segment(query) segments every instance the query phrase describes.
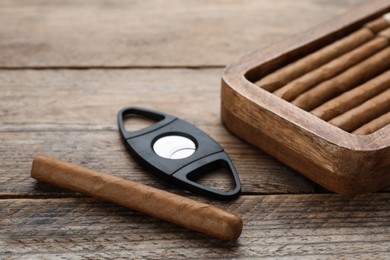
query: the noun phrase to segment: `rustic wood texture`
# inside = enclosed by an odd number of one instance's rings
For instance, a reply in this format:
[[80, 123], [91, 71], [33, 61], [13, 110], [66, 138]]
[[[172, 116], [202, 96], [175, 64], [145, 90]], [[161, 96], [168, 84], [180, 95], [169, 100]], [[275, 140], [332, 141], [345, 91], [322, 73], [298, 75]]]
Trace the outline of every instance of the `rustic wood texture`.
[[[0, 259], [57, 259], [244, 258], [384, 258], [388, 257], [390, 224], [389, 189], [381, 193], [352, 197], [332, 194], [259, 149], [234, 136], [223, 127], [220, 118], [220, 81], [223, 67], [241, 56], [333, 17], [368, 0], [344, 1], [303, 0], [299, 1], [280, 0], [208, 1], [201, 0], [181, 1], [70, 0], [60, 1], [41, 0], [21, 1], [0, 0], [0, 108]], [[172, 186], [146, 172], [129, 155], [121, 142], [116, 123], [116, 114], [119, 109], [130, 105], [143, 106], [173, 114], [194, 124], [220, 142], [232, 159], [240, 175], [244, 195], [234, 202], [221, 202], [199, 197]], [[82, 195], [34, 180], [29, 176], [33, 158], [38, 153], [45, 153], [76, 164], [155, 187], [229, 210], [241, 216], [244, 222], [243, 234], [236, 243], [221, 241], [107, 202], [88, 198]], [[201, 179], [203, 184], [224, 189], [229, 186], [221, 172]], [[384, 27], [383, 23], [374, 24], [376, 31]], [[135, 120], [134, 127], [141, 127], [143, 123]]]
[[[26, 70], [0, 71], [0, 88], [4, 91], [0, 103], [2, 122], [0, 126], [0, 136], [3, 171], [0, 177], [0, 194], [14, 196], [18, 194], [40, 196], [46, 192], [40, 189], [36, 190], [28, 175], [32, 160], [37, 153], [43, 153], [97, 170], [110, 173], [161, 188], [168, 188], [172, 191], [179, 192], [145, 171], [130, 157], [121, 141], [117, 128], [116, 114], [121, 108], [132, 105], [148, 107], [175, 115], [192, 123], [210, 135], [222, 145], [232, 159], [240, 175], [245, 193], [314, 193], [315, 185], [300, 175], [263, 152], [231, 135], [221, 124], [219, 115], [220, 91], [219, 85], [221, 69], [170, 69], [146, 70]], [[213, 180], [208, 181], [207, 185], [225, 188], [228, 182], [218, 183], [227, 178], [223, 175]], [[17, 182], [18, 186], [10, 186], [9, 182]]]
[[222, 119], [227, 128], [237, 135], [261, 148], [314, 181], [332, 191], [344, 194], [358, 194], [376, 191], [390, 185], [390, 125], [383, 127], [376, 132], [366, 136], [360, 136], [341, 131], [341, 128], [352, 131], [389, 111], [388, 90], [360, 106], [345, 113], [345, 128], [340, 122], [340, 128], [333, 126], [336, 122], [331, 120], [332, 125], [300, 109], [310, 110], [339, 95], [389, 69], [390, 63], [390, 48], [387, 47], [340, 74], [319, 84], [303, 93], [290, 103], [256, 85], [259, 84], [255, 74], [264, 76], [280, 72], [279, 68], [288, 68], [296, 65], [293, 57], [303, 57], [302, 60], [327, 48], [336, 48], [336, 43], [340, 38], [344, 39], [363, 26], [367, 20], [382, 16], [390, 11], [389, 1], [377, 0], [312, 29], [266, 48], [245, 56], [233, 63], [225, 70], [222, 80], [221, 103]]
[[[44, 153], [103, 172], [108, 172], [120, 177], [125, 178], [163, 189], [168, 189], [173, 192], [180, 194], [181, 190], [167, 184], [146, 171], [129, 156], [116, 130], [108, 131], [94, 130], [62, 132], [54, 128], [54, 131], [48, 131], [4, 133], [0, 133], [2, 160], [2, 172], [0, 176], [0, 195], [7, 196], [61, 196], [62, 191], [46, 185], [36, 186], [29, 176], [32, 160], [37, 153]], [[220, 126], [215, 129], [231, 140], [219, 140], [233, 161], [240, 175], [243, 192], [248, 193], [311, 193], [315, 191], [315, 185], [302, 176], [263, 152], [231, 136]], [[225, 174], [209, 180], [203, 184], [223, 189], [228, 187]], [[212, 128], [206, 128], [207, 132], [214, 136]], [[10, 185], [11, 182], [18, 185]]]
[[214, 203], [242, 216], [244, 223], [243, 233], [236, 242], [226, 242], [209, 238], [205, 235], [169, 224], [125, 208], [91, 199], [5, 199], [0, 201], [0, 251], [5, 259], [9, 256], [19, 259], [36, 258], [150, 258], [225, 258], [253, 258], [268, 257], [294, 259], [364, 258], [387, 259], [390, 248], [390, 214], [389, 193], [350, 197], [335, 195], [281, 195], [243, 196], [235, 203]]
[[0, 26], [0, 67], [82, 67], [101, 66], [105, 67], [142, 66], [224, 66], [237, 57], [257, 49], [285, 36], [308, 28], [308, 26], [317, 24], [358, 4], [367, 1], [363, 0], [347, 1], [332, 0], [325, 2], [321, 0], [303, 0], [299, 1], [277, 0], [270, 3], [266, 0], [222, 1], [193, 0], [184, 2], [177, 0], [167, 2], [158, 0], [148, 1], [107, 1], [103, 0], [89, 1], [68, 0], [58, 3], [47, 0], [37, 0], [20, 3], [12, 0], [0, 1], [0, 23], [7, 26]]

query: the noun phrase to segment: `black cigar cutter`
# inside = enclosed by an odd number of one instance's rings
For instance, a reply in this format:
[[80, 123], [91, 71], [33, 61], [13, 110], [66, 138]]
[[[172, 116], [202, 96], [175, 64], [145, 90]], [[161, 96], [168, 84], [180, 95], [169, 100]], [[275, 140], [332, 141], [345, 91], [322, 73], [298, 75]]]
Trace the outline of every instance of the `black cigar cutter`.
[[[208, 135], [199, 129], [187, 122], [171, 115], [141, 108], [133, 107], [127, 107], [118, 112], [118, 123], [121, 136], [128, 150], [135, 159], [157, 176], [183, 188], [198, 194], [216, 199], [225, 200], [232, 200], [239, 196], [241, 189], [240, 179], [232, 162], [221, 146]], [[231, 191], [222, 191], [210, 188], [193, 181], [197, 176], [202, 175], [214, 169], [220, 169], [227, 169], [236, 185]], [[139, 116], [153, 120], [155, 123], [145, 128], [136, 131], [130, 132], [125, 129], [124, 119], [133, 116]]]

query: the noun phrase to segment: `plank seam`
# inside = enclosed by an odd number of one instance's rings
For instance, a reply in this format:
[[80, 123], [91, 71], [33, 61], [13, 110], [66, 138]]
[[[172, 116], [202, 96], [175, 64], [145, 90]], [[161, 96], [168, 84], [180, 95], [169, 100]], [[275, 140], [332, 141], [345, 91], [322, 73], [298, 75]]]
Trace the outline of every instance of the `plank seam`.
[[218, 69], [225, 68], [227, 65], [137, 65], [115, 66], [107, 66], [91, 65], [86, 66], [25, 66], [27, 67], [21, 66], [0, 66], [0, 70], [87, 70], [91, 69], [102, 70], [117, 70], [138, 69], [143, 69], [147, 70], [152, 69]]

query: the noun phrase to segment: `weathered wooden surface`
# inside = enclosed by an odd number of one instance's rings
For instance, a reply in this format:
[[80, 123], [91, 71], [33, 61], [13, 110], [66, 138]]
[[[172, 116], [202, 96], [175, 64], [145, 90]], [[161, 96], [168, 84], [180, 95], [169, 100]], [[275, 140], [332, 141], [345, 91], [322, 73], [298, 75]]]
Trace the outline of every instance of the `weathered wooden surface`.
[[105, 67], [140, 66], [224, 66], [236, 58], [290, 34], [300, 31], [326, 20], [333, 16], [353, 7], [365, 0], [343, 1], [302, 0], [298, 1], [278, 0], [270, 2], [266, 0], [222, 1], [193, 0], [184, 2], [177, 0], [167, 2], [158, 0], [148, 1], [87, 1], [69, 0], [59, 3], [48, 0], [22, 1], [5, 0], [0, 2], [0, 26], [0, 67], [82, 67], [101, 66]]
[[0, 202], [0, 225], [0, 251], [3, 257], [11, 256], [16, 259], [61, 257], [62, 259], [89, 258], [175, 258], [247, 258], [272, 257], [293, 259], [312, 258], [362, 258], [387, 259], [390, 248], [390, 213], [389, 194], [374, 194], [365, 196], [347, 197], [336, 195], [283, 195], [243, 196], [234, 203], [214, 203], [242, 216], [244, 227], [242, 235], [236, 242], [228, 243], [208, 238], [202, 234], [184, 229], [118, 206], [91, 199], [38, 199], [34, 200], [24, 199], [5, 199]]
[[[390, 12], [389, 0], [377, 0], [321, 25], [246, 56], [228, 66], [222, 77], [221, 100], [221, 115], [224, 125], [233, 133], [267, 152], [315, 182], [334, 192], [345, 194], [359, 194], [378, 191], [390, 185], [390, 126], [365, 136], [350, 134], [353, 130], [390, 110], [390, 88], [377, 96], [334, 118], [327, 122], [311, 115], [310, 110], [350, 90], [354, 90], [362, 84], [390, 68], [390, 48], [379, 49], [369, 55], [359, 63], [336, 73], [332, 72], [336, 62], [344, 65], [354, 59], [351, 55], [367, 47], [356, 47], [351, 51], [361, 32], [369, 36], [366, 41], [377, 37], [368, 29], [360, 29], [359, 24], [365, 24], [368, 18], [371, 22], [383, 21], [386, 29], [390, 26], [389, 22], [382, 18], [374, 19], [373, 17]], [[308, 89], [298, 91], [293, 98], [281, 98], [277, 91], [287, 88], [296, 82], [304, 82], [308, 77], [317, 82], [306, 85], [297, 85], [289, 90], [297, 91], [302, 86]], [[270, 86], [277, 87], [272, 94], [268, 92]], [[322, 78], [318, 70], [327, 75], [328, 79]], [[262, 78], [257, 81], [255, 74]], [[249, 81], [256, 81], [257, 86]], [[384, 40], [385, 47], [389, 41]]]
[[[228, 133], [220, 122], [219, 109], [219, 85], [220, 69], [193, 70], [183, 69], [167, 70], [163, 69], [154, 71], [146, 70], [58, 70], [0, 71], [0, 88], [4, 90], [0, 105], [3, 123], [0, 127], [3, 172], [0, 176], [0, 195], [43, 195], [40, 191], [34, 189], [34, 184], [28, 175], [33, 157], [38, 153], [44, 153], [101, 171], [110, 173], [159, 187], [164, 187], [161, 181], [147, 173], [128, 155], [117, 131], [116, 114], [122, 107], [133, 105], [149, 107], [176, 115], [196, 125], [221, 143], [233, 160], [240, 174], [243, 184], [243, 191], [250, 193], [307, 193], [315, 191], [312, 183], [266, 154]], [[8, 185], [12, 181], [18, 183], [16, 187]]]
[[[0, 258], [10, 259], [155, 258], [249, 258], [253, 257], [306, 258], [386, 258], [389, 251], [389, 196], [387, 192], [355, 197], [313, 194], [322, 189], [270, 156], [230, 134], [220, 123], [220, 82], [222, 67], [244, 54], [262, 47], [283, 37], [324, 21], [364, 1], [281, 0], [271, 1], [154, 1], [67, 1], [55, 2], [47, 0], [21, 1], [0, 1], [0, 77]], [[225, 208], [241, 215], [244, 221], [244, 231], [237, 243], [225, 243], [115, 205], [95, 200], [33, 180], [29, 176], [32, 159], [38, 153], [44, 153], [97, 170], [111, 173], [183, 195], [190, 194], [167, 184], [144, 171], [127, 153], [120, 140], [116, 125], [116, 111], [127, 105], [144, 106], [174, 114], [198, 126], [222, 144], [233, 160], [239, 172], [245, 196], [234, 202], [218, 202], [190, 195], [192, 198]], [[203, 180], [210, 185], [221, 185], [222, 176], [217, 174], [217, 178]], [[74, 68], [89, 68], [82, 71]]]
[[143, 69], [121, 70], [97, 69], [99, 70], [4, 70], [0, 71], [0, 87], [2, 91], [1, 100], [1, 113], [2, 123], [0, 130], [11, 131], [21, 127], [40, 127], [36, 130], [50, 130], [57, 125], [56, 129], [61, 131], [78, 126], [85, 129], [89, 127], [116, 130], [116, 112], [126, 106], [144, 106], [176, 115], [197, 125], [215, 125], [220, 123], [219, 109], [220, 103], [220, 80], [223, 69]]
[[[109, 173], [160, 188], [169, 189], [174, 192], [181, 192], [177, 188], [169, 186], [142, 168], [130, 157], [120, 139], [119, 135], [116, 131], [92, 131], [43, 132], [28, 133], [24, 132], [12, 133], [4, 133], [0, 134], [2, 159], [2, 173], [0, 177], [0, 195], [17, 196], [35, 195], [40, 196], [59, 196], [63, 191], [56, 192], [51, 189], [37, 189], [35, 182], [31, 180], [29, 174], [34, 156], [40, 152], [96, 170]], [[222, 144], [231, 157], [240, 175], [243, 187], [243, 192], [248, 193], [310, 193], [314, 191], [314, 185], [302, 176], [269, 156], [235, 138], [231, 138], [231, 142], [222, 140]], [[207, 181], [207, 185], [225, 188], [230, 184], [222, 173], [219, 178]], [[229, 136], [226, 131], [224, 136]], [[214, 131], [208, 131], [211, 135]]]

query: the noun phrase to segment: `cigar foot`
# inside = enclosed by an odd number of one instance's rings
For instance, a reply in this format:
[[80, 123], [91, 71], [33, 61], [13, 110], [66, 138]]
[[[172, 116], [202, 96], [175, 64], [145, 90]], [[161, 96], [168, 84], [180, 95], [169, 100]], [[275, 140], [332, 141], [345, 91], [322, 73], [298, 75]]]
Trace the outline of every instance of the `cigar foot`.
[[37, 155], [33, 162], [31, 173], [31, 177], [60, 187], [112, 202], [175, 224], [224, 240], [235, 240], [241, 235], [243, 223], [240, 217], [235, 214], [213, 206], [148, 186], [132, 181], [123, 179], [112, 175], [94, 171], [77, 165], [66, 162], [44, 155]]

